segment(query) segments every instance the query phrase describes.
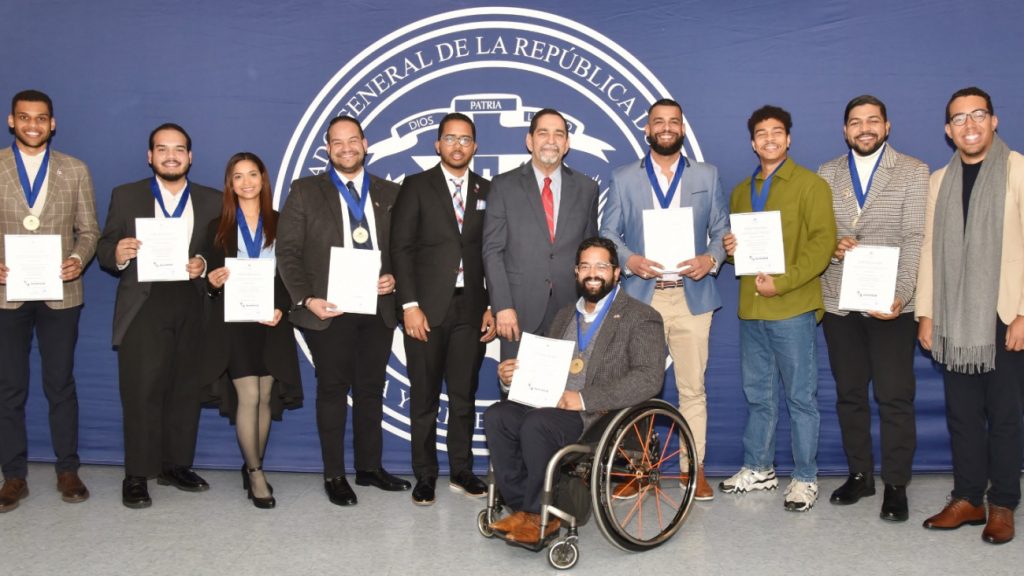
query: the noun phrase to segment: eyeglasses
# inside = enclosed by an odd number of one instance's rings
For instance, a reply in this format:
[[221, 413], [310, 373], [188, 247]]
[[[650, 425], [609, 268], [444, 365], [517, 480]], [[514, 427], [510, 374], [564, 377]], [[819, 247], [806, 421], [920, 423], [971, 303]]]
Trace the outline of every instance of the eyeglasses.
[[964, 126], [966, 123], [969, 116], [975, 123], [979, 124], [985, 121], [989, 117], [990, 113], [987, 109], [977, 109], [968, 113], [960, 113], [952, 115], [949, 119], [949, 123], [955, 126]]
[[587, 274], [592, 270], [602, 273], [608, 272], [614, 268], [614, 266], [607, 262], [599, 262], [594, 264], [586, 263], [578, 264], [575, 268], [578, 273]]
[[445, 145], [449, 146], [453, 146], [457, 143], [461, 146], [466, 147], [474, 143], [474, 139], [470, 136], [457, 136], [448, 134], [442, 137], [441, 140]]

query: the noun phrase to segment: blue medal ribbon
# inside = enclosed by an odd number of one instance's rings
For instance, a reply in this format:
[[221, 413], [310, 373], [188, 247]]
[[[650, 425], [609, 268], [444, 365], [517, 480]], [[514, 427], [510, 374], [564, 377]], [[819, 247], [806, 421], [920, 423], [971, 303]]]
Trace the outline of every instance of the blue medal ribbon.
[[262, 216], [259, 217], [255, 233], [255, 235], [251, 234], [243, 213], [240, 207], [236, 206], [236, 218], [238, 229], [240, 230], [248, 256], [253, 259], [259, 258], [263, 241], [263, 225]]
[[666, 209], [670, 207], [675, 193], [678, 188], [681, 177], [685, 167], [685, 162], [680, 158], [678, 162], [679, 167], [669, 185], [667, 193], [662, 191], [658, 178], [655, 174], [650, 150], [644, 159], [647, 175], [654, 191], [662, 208]]
[[190, 191], [190, 185], [187, 180], [184, 190], [182, 192], [177, 206], [172, 214], [167, 211], [156, 177], [151, 178], [151, 191], [166, 218], [177, 218], [181, 216], [188, 202]]
[[40, 192], [47, 173], [50, 153], [49, 146], [47, 145], [42, 162], [33, 182], [30, 185], [26, 168], [19, 149], [16, 143], [12, 143], [12, 148], [18, 175], [29, 207], [33, 208]]
[[848, 164], [855, 194], [859, 205], [862, 209], [866, 201], [866, 197], [870, 189], [873, 178], [880, 164], [882, 154], [879, 154], [868, 180], [867, 189], [862, 189], [861, 184], [852, 148], [848, 153]]
[[616, 285], [592, 323], [585, 334], [582, 331], [582, 314], [576, 309], [577, 340], [580, 354], [582, 354], [597, 331], [611, 306], [619, 287]]
[[773, 177], [789, 158], [785, 158], [765, 179], [760, 194], [758, 194], [756, 186], [756, 178], [762, 169], [759, 163], [752, 174], [750, 182], [751, 194], [751, 200], [753, 211], [758, 212], [763, 211], [766, 205], [771, 183]]
[[363, 220], [366, 205], [369, 192], [369, 179], [368, 175], [364, 175], [358, 204], [349, 192], [347, 187], [341, 180], [334, 169], [330, 167], [329, 171], [332, 180], [352, 214], [356, 223]]

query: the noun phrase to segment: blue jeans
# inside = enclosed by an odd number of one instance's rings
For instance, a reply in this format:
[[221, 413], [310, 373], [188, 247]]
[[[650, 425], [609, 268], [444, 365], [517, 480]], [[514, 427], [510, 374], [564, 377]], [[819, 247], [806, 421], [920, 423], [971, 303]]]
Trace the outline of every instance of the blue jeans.
[[791, 422], [793, 459], [795, 464], [792, 477], [798, 481], [815, 482], [817, 473], [816, 456], [818, 447], [820, 418], [817, 403], [817, 378], [816, 319], [813, 311], [783, 320], [740, 320], [740, 343], [743, 389], [748, 405], [748, 419], [743, 438], [745, 467], [758, 471], [766, 471], [773, 468], [775, 451], [775, 435], [778, 418], [780, 380], [784, 391]]

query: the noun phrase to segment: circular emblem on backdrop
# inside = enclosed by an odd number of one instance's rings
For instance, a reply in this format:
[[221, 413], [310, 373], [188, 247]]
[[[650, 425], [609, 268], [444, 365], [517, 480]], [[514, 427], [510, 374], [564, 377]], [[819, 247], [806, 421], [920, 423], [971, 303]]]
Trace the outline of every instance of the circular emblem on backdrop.
[[[359, 118], [369, 145], [364, 168], [376, 175], [400, 183], [406, 175], [426, 170], [439, 162], [433, 146], [439, 121], [447, 112], [462, 112], [475, 120], [478, 148], [471, 169], [488, 179], [530, 160], [524, 141], [532, 115], [542, 108], [557, 108], [568, 120], [571, 150], [565, 163], [596, 180], [604, 194], [613, 168], [641, 158], [646, 151], [643, 129], [651, 102], [670, 95], [649, 69], [607, 36], [575, 21], [550, 13], [526, 9], [486, 7], [447, 12], [409, 24], [379, 39], [342, 66], [310, 103], [289, 141], [275, 187], [275, 203], [281, 207], [291, 180], [321, 173], [330, 166], [325, 144], [325, 130], [332, 117], [343, 115]], [[409, 440], [408, 400], [409, 385], [401, 332], [396, 330], [385, 390], [384, 430]], [[473, 453], [485, 455], [481, 413], [498, 398], [495, 367], [498, 347], [492, 342], [481, 373]], [[689, 121], [684, 154], [699, 161], [703, 157]], [[439, 449], [444, 449], [448, 399], [443, 395], [438, 419]]]

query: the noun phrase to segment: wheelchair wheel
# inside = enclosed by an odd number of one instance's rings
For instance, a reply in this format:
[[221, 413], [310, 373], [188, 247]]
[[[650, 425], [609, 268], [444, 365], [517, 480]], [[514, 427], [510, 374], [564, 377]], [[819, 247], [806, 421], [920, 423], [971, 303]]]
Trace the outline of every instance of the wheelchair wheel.
[[578, 547], [574, 538], [569, 538], [555, 542], [549, 549], [548, 556], [550, 565], [555, 568], [561, 570], [568, 570], [575, 566], [579, 558], [579, 552]]
[[671, 538], [680, 528], [692, 505], [696, 481], [696, 451], [693, 437], [685, 420], [675, 407], [661, 400], [651, 400], [639, 406], [621, 411], [612, 419], [598, 443], [592, 475], [591, 497], [595, 516], [600, 530], [612, 544], [624, 550], [641, 551], [659, 546]]
[[477, 520], [477, 527], [480, 534], [486, 538], [493, 538], [495, 535], [494, 531], [490, 528], [491, 520], [490, 509], [483, 509], [478, 513]]

